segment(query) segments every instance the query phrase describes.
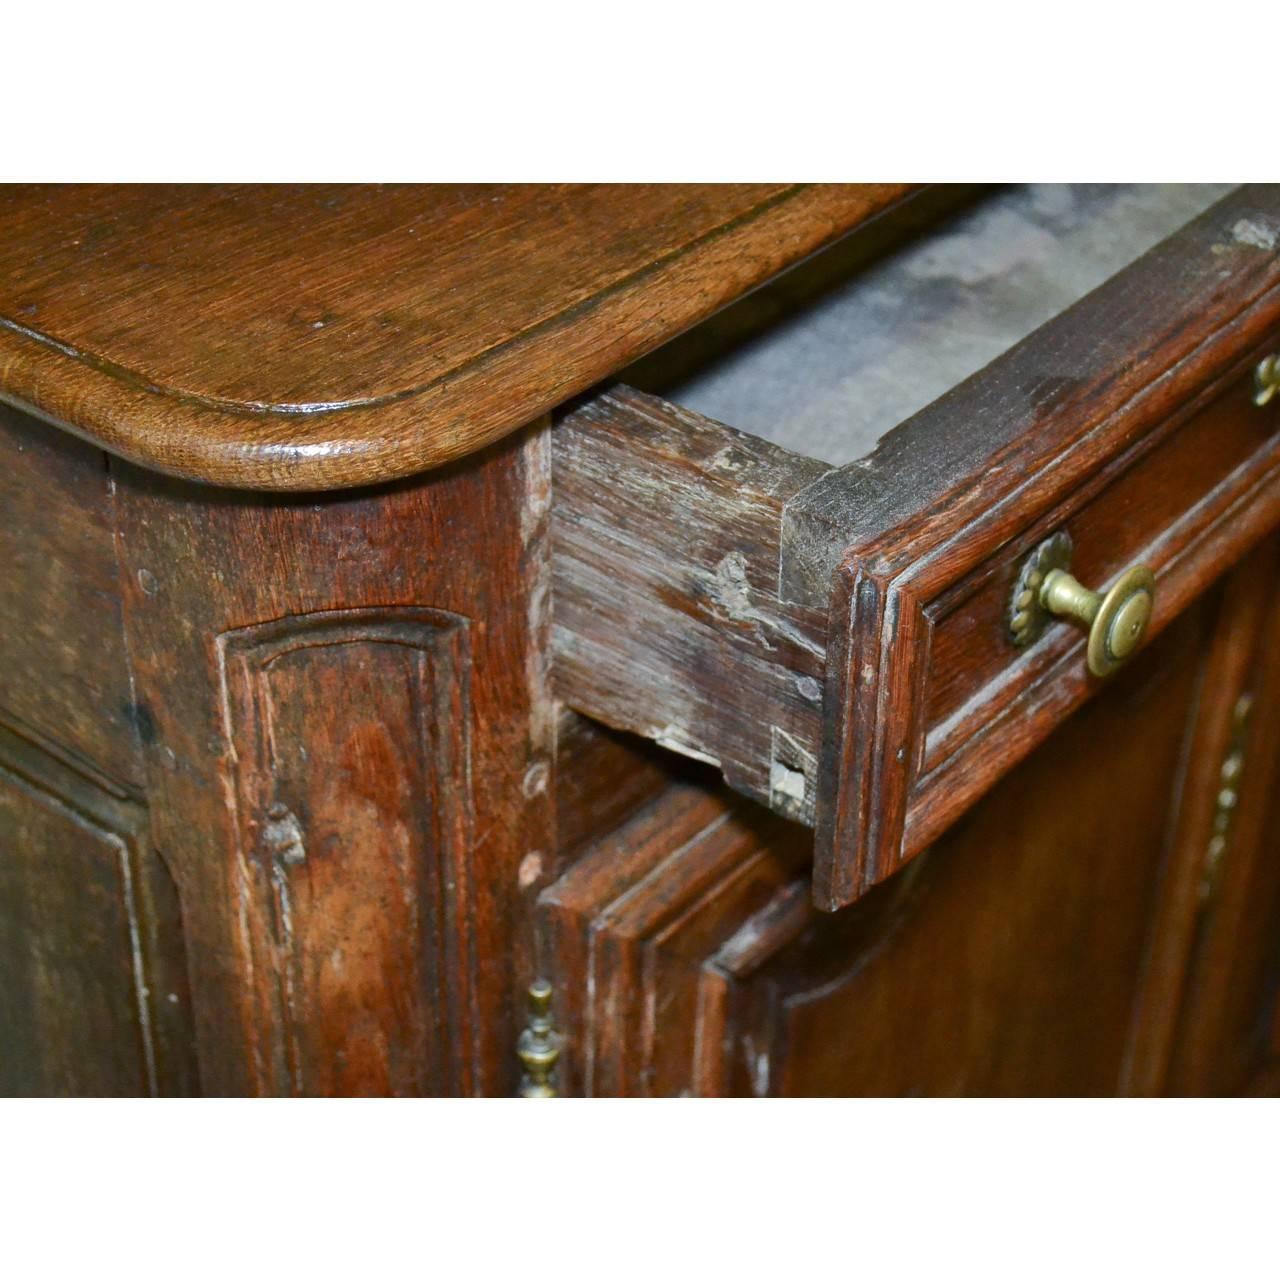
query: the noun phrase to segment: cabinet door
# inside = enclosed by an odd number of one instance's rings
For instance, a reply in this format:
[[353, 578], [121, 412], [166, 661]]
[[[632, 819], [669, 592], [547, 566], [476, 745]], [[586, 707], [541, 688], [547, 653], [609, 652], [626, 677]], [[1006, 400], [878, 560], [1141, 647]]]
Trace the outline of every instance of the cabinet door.
[[[1172, 906], [1191, 872], [1194, 816], [1207, 806], [1211, 826], [1235, 708], [1266, 647], [1258, 575], [1274, 572], [1274, 547], [1253, 555], [1227, 582], [1192, 605], [1104, 694], [1081, 709], [918, 859], [845, 912], [826, 917], [811, 905], [807, 882], [811, 835], [738, 800], [697, 788], [671, 793], [587, 853], [543, 899], [560, 1017], [568, 1036], [563, 1086], [582, 1093], [834, 1095], [1078, 1095], [1170, 1087], [1186, 1018], [1219, 1029], [1203, 1054], [1213, 1062], [1260, 1007], [1267, 965], [1265, 912], [1243, 940], [1223, 917], [1218, 946], [1250, 948], [1238, 961], [1252, 975], [1247, 1015], [1219, 999], [1212, 1017], [1183, 1000], [1215, 965]], [[1232, 836], [1254, 841], [1254, 825], [1240, 813]], [[1254, 699], [1275, 697], [1259, 684]]]
[[1206, 672], [1190, 754], [1191, 761], [1153, 931], [1144, 993], [1135, 1027], [1128, 1087], [1137, 1092], [1213, 1095], [1247, 1092], [1280, 1092], [1280, 1022], [1277, 1018], [1277, 983], [1280, 979], [1280, 806], [1280, 600], [1280, 543], [1273, 542], [1249, 559], [1226, 585], [1223, 616]]
[[0, 1096], [96, 1096], [183, 1095], [199, 1092], [181, 917], [176, 888], [166, 865], [147, 841], [142, 806], [109, 792], [0, 724]]

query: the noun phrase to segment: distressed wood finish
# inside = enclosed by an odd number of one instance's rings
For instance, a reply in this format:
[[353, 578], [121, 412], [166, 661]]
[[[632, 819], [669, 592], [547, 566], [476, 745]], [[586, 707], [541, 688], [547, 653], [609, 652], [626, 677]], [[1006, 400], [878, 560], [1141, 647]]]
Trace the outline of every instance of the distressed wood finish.
[[[1204, 689], [1220, 668], [1222, 647], [1242, 621], [1240, 595], [1257, 588], [1251, 564], [1234, 581], [1224, 602], [1215, 591], [1187, 610], [1107, 692], [1073, 717], [911, 866], [834, 918], [815, 910], [805, 870], [813, 835], [704, 785], [679, 784], [599, 841], [543, 896], [543, 925], [569, 1047], [561, 1082], [570, 1092], [597, 1095], [1110, 1094], [1134, 1089], [1130, 1045], [1146, 1018], [1151, 929], [1161, 924], [1159, 870], [1199, 791], [1183, 782], [1188, 751], [1204, 735]], [[1134, 752], [1129, 729], [1143, 724], [1143, 751]], [[1260, 963], [1269, 955], [1261, 946], [1245, 953]]]
[[0, 955], [4, 962], [0, 1088], [11, 1093], [502, 1094], [514, 1089], [522, 988], [536, 971], [528, 918], [537, 890], [558, 872], [553, 818], [556, 717], [548, 682], [550, 456], [545, 422], [451, 472], [342, 496], [281, 500], [171, 481], [140, 471], [5, 409], [17, 522], [5, 526], [14, 554], [5, 570], [0, 742]]
[[828, 468], [635, 391], [619, 388], [585, 403], [555, 428], [553, 513], [556, 680], [562, 698], [583, 711], [690, 757], [716, 764], [733, 786], [786, 814], [812, 822], [824, 661], [826, 611], [784, 604], [777, 594], [779, 535], [785, 502]]
[[[225, 736], [234, 753], [239, 898], [245, 905], [253, 970], [271, 974], [253, 1025], [276, 1030], [259, 1051], [271, 1093], [424, 1092], [449, 1075], [445, 1050], [469, 1041], [475, 993], [458, 978], [474, 978], [455, 954], [470, 904], [468, 854], [474, 821], [470, 793], [470, 629], [467, 619], [440, 611], [383, 607], [326, 611], [226, 632], [217, 637]], [[383, 990], [390, 980], [406, 986], [412, 998], [386, 1001]], [[358, 706], [357, 717], [333, 716], [332, 707]], [[333, 1018], [333, 1009], [350, 1004], [354, 1016]]]
[[1022, 557], [1053, 529], [1069, 527], [1078, 549], [1075, 566], [1090, 584], [1101, 584], [1139, 558], [1160, 577], [1152, 635], [1280, 520], [1280, 407], [1251, 404], [1251, 366], [1280, 336], [1280, 255], [1255, 230], [1280, 226], [1280, 194], [1264, 187], [1234, 194], [892, 434], [864, 462], [833, 469], [623, 388], [576, 408], [557, 429], [557, 649], [561, 696], [581, 710], [719, 765], [729, 783], [791, 817], [816, 823], [815, 896], [828, 909], [853, 901], [920, 851], [1098, 687], [1085, 673], [1080, 633], [1060, 624], [1022, 655], [1005, 638], [1004, 609]]
[[108, 481], [102, 452], [0, 405], [0, 652], [0, 721], [114, 790], [141, 783], [142, 767], [133, 720], [135, 714], [122, 628]]
[[[779, 891], [788, 896], [807, 856], [805, 833], [768, 813], [695, 784], [675, 783], [617, 830], [591, 847], [542, 897], [550, 972], [564, 976], [557, 1012], [572, 1048], [562, 1067], [561, 1087], [572, 1094], [591, 1096], [663, 1096], [718, 1093], [721, 1075], [718, 947], [746, 928], [743, 918], [771, 906]], [[813, 912], [804, 895], [799, 900], [801, 915]]]
[[[1031, 755], [923, 856], [910, 900], [894, 878], [876, 890], [903, 903], [864, 941], [849, 948], [842, 917], [835, 929], [776, 959], [741, 1014], [745, 1033], [770, 1050], [772, 1090], [782, 1094], [1107, 1095], [1121, 1091], [1127, 1042], [1160, 868], [1177, 799], [1177, 771], [1212, 623], [1212, 610], [1198, 607], [1179, 621], [1101, 697], [1066, 722], [1042, 750]], [[1142, 749], [1134, 751], [1130, 730], [1141, 720]]]
[[378, 189], [342, 186], [8, 187], [0, 194], [0, 395], [138, 462], [181, 476], [238, 487], [309, 490], [369, 484], [415, 473], [465, 455], [518, 428], [900, 200], [911, 190], [901, 184], [571, 185], [435, 186]]
[[547, 449], [542, 428], [461, 469], [383, 490], [286, 501], [163, 481], [122, 464], [114, 467], [126, 625], [139, 703], [144, 706], [151, 837], [170, 859], [184, 903], [200, 904], [187, 923], [205, 1087], [221, 1093], [393, 1094], [510, 1092], [522, 985], [533, 977], [529, 935], [518, 927], [550, 864], [554, 720], [542, 664], [547, 638]]
[[[1280, 406], [1249, 403], [1250, 366], [1280, 336], [1280, 193], [1243, 189], [895, 432], [862, 464], [837, 470], [623, 386], [528, 420], [908, 195], [882, 187], [48, 189], [0, 194], [0, 685], [0, 1092], [67, 1095], [505, 1095], [517, 1090], [528, 984], [552, 980], [561, 1091], [595, 1096], [1268, 1092], [1280, 1088], [1280, 861], [1275, 856], [1280, 726]], [[1025, 550], [1065, 526], [1090, 587], [1140, 558], [1159, 572], [1152, 644], [1102, 689], [1085, 679], [1077, 633], [1055, 626], [1027, 653], [1004, 647], [1004, 598]], [[963, 190], [912, 201], [838, 252], [846, 264], [898, 249]], [[819, 263], [724, 323], [723, 334], [824, 282]]]
[[[994, 718], [987, 738], [930, 777], [923, 770], [932, 631], [951, 601], [988, 573], [1001, 573], [1012, 588], [1018, 553], [1070, 519], [1075, 534], [1089, 529], [1085, 497], [1162, 440], [1185, 407], [1222, 379], [1240, 378], [1280, 332], [1280, 253], [1234, 233], [1241, 221], [1259, 220], [1280, 232], [1280, 190], [1244, 191], [1226, 200], [890, 436], [846, 485], [829, 478], [808, 495], [794, 517], [807, 565], [792, 581], [820, 578], [806, 526], [816, 508], [824, 521], [857, 510], [855, 536], [830, 532], [846, 545], [834, 579], [825, 748], [820, 782], [815, 894], [829, 907], [851, 901], [920, 848], [1093, 690], [1081, 657], [1082, 639], [1063, 624], [1009, 669], [1015, 681], [1028, 665], [1061, 654], [1061, 666], [1015, 702], [1017, 721]], [[1160, 575], [1152, 635], [1189, 599], [1280, 520], [1280, 441], [1237, 390], [1241, 410], [1258, 424], [1255, 451], [1215, 487], [1190, 457], [1167, 478], [1182, 494], [1163, 522], [1128, 512], [1141, 537], [1132, 548]], [[857, 499], [871, 489], [898, 495], [881, 528]], [[983, 634], [969, 647], [975, 667], [998, 638]], [[987, 691], [975, 680], [969, 697], [979, 703]], [[1143, 502], [1163, 496], [1149, 486]], [[1066, 380], [1046, 371], [1070, 369]]]
[[169, 870], [147, 840], [145, 814], [139, 805], [109, 792], [16, 734], [0, 728], [0, 1019], [0, 1095], [98, 1096], [185, 1095], [199, 1091], [180, 907]]

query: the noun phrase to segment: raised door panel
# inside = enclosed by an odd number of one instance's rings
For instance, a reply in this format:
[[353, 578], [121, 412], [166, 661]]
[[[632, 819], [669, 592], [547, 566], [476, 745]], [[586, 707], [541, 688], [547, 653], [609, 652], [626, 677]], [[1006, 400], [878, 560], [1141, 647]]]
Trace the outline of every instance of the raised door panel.
[[1273, 537], [1254, 551], [1101, 697], [1073, 718], [925, 856], [917, 872], [893, 879], [843, 920], [824, 923], [791, 949], [779, 949], [736, 992], [743, 1028], [733, 1049], [736, 1087], [746, 1089], [758, 1072], [750, 1044], [770, 1043], [781, 1092], [1089, 1092], [1218, 1094], [1279, 1088], [1280, 863], [1277, 859], [1275, 782], [1280, 761], [1280, 608], [1276, 604], [1280, 543]]
[[425, 609], [368, 609], [327, 613], [239, 630], [220, 638], [219, 649], [227, 691], [227, 737], [234, 747], [241, 891], [255, 956], [259, 1069], [271, 1092], [322, 1095], [425, 1093], [447, 1076], [447, 1047], [469, 1036], [454, 948], [467, 923], [454, 917], [455, 903], [465, 897], [469, 830], [467, 622], [453, 615]]
[[548, 965], [567, 1042], [562, 1085], [583, 1093], [814, 1095], [1063, 1095], [1116, 1093], [1129, 1087], [1135, 1009], [1147, 987], [1152, 936], [1213, 654], [1236, 618], [1217, 589], [1192, 606], [1100, 697], [1080, 710], [918, 860], [837, 917], [818, 913], [808, 896], [812, 833], [706, 788], [675, 789], [592, 848], [543, 897]]
[[0, 730], [0, 1029], [0, 1095], [129, 1096], [196, 1093], [197, 1083], [179, 905], [172, 878], [140, 834], [140, 809], [71, 772], [17, 736]]
[[726, 948], [732, 953], [749, 936], [760, 947], [777, 938], [779, 916], [789, 925], [815, 916], [802, 869], [812, 842], [808, 833], [719, 788], [676, 781], [593, 845], [541, 896], [544, 969], [555, 987], [554, 1014], [566, 1040], [557, 1083], [562, 1092], [587, 1096], [663, 1096], [722, 1093], [725, 1053]]
[[866, 900], [881, 916], [869, 934], [858, 917], [825, 921], [794, 947], [775, 956], [741, 995], [742, 1029], [734, 1046], [736, 1077], [744, 1086], [757, 1070], [747, 1043], [769, 1046], [768, 1092], [789, 1095], [1107, 1095], [1120, 1089], [1131, 1016], [1141, 977], [1151, 914], [1160, 877], [1211, 616], [1203, 607], [1181, 621], [1103, 696], [1077, 714], [934, 845], [900, 882], [895, 876]]
[[528, 917], [539, 889], [558, 873], [550, 827], [555, 719], [546, 688], [548, 458], [544, 434], [535, 428], [468, 465], [381, 489], [291, 498], [233, 493], [164, 480], [114, 462], [126, 621], [138, 699], [147, 709], [148, 831], [172, 864], [185, 907], [198, 1040], [206, 1090], [227, 1094], [509, 1094], [520, 1081], [515, 1046], [524, 1012], [518, 995], [533, 977]]

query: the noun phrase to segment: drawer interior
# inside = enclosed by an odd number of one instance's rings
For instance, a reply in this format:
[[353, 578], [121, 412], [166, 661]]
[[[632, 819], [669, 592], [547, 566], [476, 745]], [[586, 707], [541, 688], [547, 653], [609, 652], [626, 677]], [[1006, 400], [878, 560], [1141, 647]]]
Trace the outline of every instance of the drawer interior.
[[908, 206], [896, 216], [908, 225], [904, 239], [890, 215], [877, 237], [858, 237], [790, 272], [621, 374], [620, 381], [804, 455], [841, 467], [871, 452], [882, 435], [981, 369], [1225, 196], [1230, 184], [1034, 184], [997, 190], [933, 219]]

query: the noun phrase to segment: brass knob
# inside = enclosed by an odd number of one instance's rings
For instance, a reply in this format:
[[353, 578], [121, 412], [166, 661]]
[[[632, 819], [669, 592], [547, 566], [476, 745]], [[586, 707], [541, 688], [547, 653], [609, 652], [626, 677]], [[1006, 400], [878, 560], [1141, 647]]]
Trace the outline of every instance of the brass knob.
[[1054, 616], [1073, 621], [1088, 629], [1087, 665], [1094, 676], [1108, 676], [1139, 647], [1148, 625], [1154, 602], [1154, 576], [1144, 565], [1128, 569], [1104, 595], [1084, 588], [1069, 572], [1073, 550], [1072, 541], [1066, 530], [1059, 530], [1039, 544], [1022, 562], [1008, 602], [1008, 638], [1021, 649], [1034, 643]]
[[1076, 622], [1088, 630], [1087, 665], [1091, 673], [1100, 677], [1107, 676], [1128, 659], [1141, 643], [1151, 616], [1154, 600], [1154, 575], [1147, 567], [1139, 565], [1126, 570], [1105, 594], [1089, 590], [1063, 569], [1052, 569], [1046, 575], [1039, 591], [1039, 603], [1053, 615]]

